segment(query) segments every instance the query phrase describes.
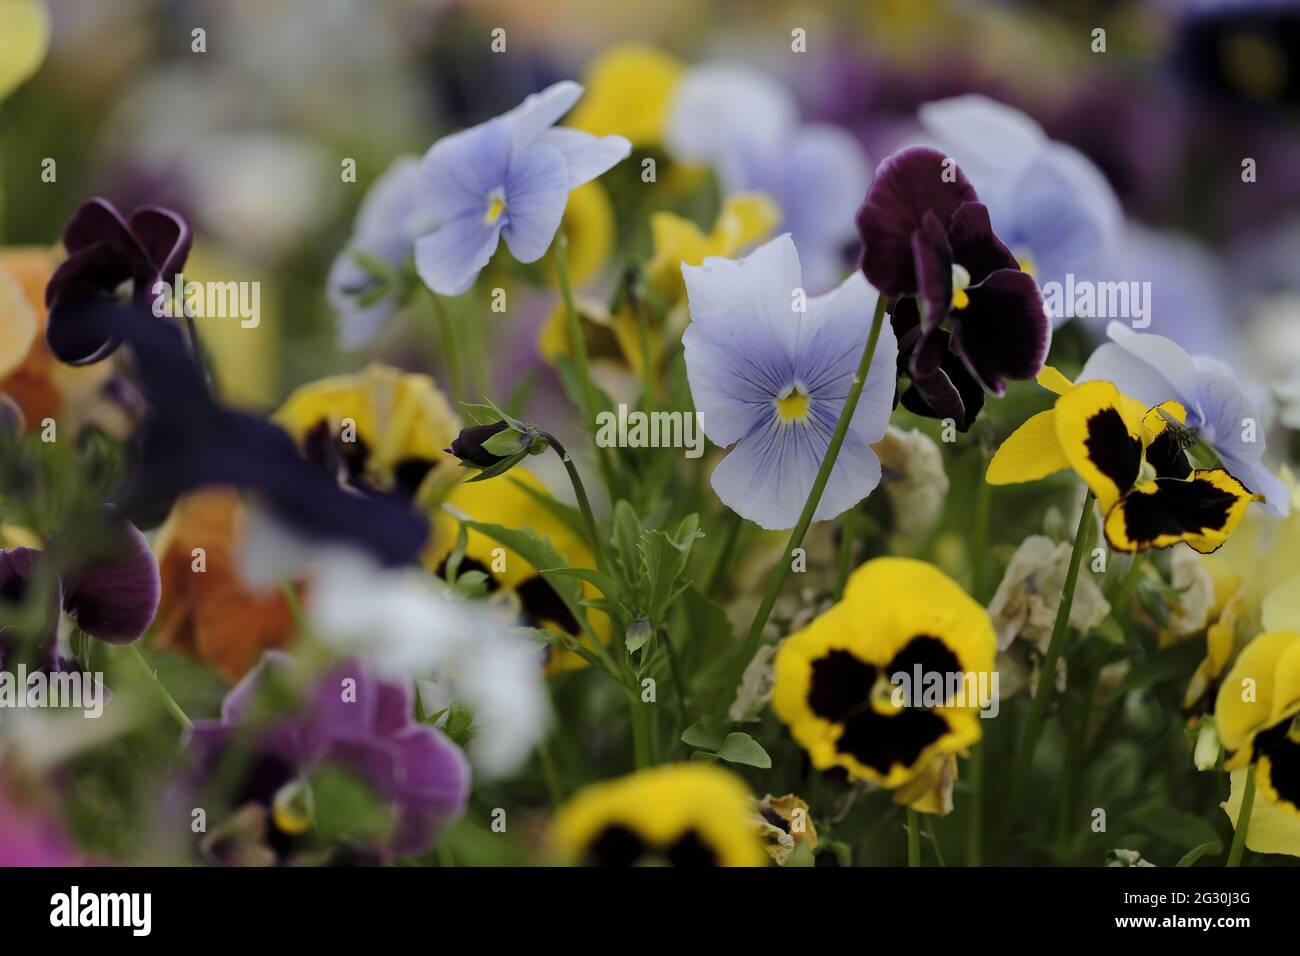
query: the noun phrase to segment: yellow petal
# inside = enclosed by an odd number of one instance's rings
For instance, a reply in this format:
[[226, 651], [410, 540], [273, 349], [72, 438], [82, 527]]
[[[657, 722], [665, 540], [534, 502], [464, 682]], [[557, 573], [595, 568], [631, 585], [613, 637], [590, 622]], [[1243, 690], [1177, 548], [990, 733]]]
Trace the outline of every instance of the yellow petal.
[[1045, 365], [1036, 378], [1037, 384], [1049, 391], [1060, 396], [1074, 387], [1074, 383], [1053, 366]]
[[8, 271], [0, 267], [0, 378], [4, 378], [24, 361], [32, 344], [35, 340], [39, 326], [37, 316], [27, 301], [22, 286]]
[[569, 125], [599, 136], [614, 134], [623, 135], [639, 146], [655, 145], [661, 141], [670, 103], [683, 69], [682, 63], [669, 54], [649, 45], [626, 43], [611, 47], [589, 65], [585, 75], [585, 95], [569, 117]]
[[1219, 689], [1215, 705], [1215, 715], [1221, 740], [1228, 751], [1245, 750], [1257, 732], [1271, 725], [1275, 720], [1276, 682], [1279, 661], [1300, 641], [1300, 633], [1279, 631], [1262, 634], [1245, 646]]
[[1084, 480], [1096, 496], [1103, 513], [1110, 511], [1122, 495], [1126, 494], [1136, 481], [1140, 470], [1143, 437], [1142, 422], [1146, 409], [1122, 395], [1112, 382], [1089, 381], [1075, 387], [1059, 397], [1055, 405], [1057, 438], [1068, 463]]
[[[1248, 849], [1260, 853], [1272, 853], [1300, 856], [1300, 818], [1290, 813], [1269, 801], [1257, 790], [1253, 803], [1245, 844]], [[1241, 769], [1231, 773], [1231, 788], [1229, 800], [1220, 805], [1229, 817], [1235, 829], [1239, 816], [1244, 792], [1247, 770]]]
[[0, 0], [0, 100], [4, 99], [16, 88], [34, 74], [44, 60], [48, 48], [50, 24], [44, 4], [38, 0]]
[[991, 460], [986, 475], [986, 480], [993, 485], [1013, 484], [1038, 480], [1070, 466], [1058, 439], [1054, 410], [1047, 410], [1031, 417], [1005, 440]]

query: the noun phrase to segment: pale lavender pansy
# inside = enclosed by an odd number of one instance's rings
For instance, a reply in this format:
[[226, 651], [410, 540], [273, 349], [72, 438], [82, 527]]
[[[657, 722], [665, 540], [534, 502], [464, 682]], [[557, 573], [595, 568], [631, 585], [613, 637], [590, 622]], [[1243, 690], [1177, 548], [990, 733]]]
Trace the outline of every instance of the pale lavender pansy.
[[532, 263], [547, 252], [560, 224], [570, 191], [606, 172], [630, 153], [631, 143], [621, 136], [596, 137], [575, 129], [554, 127], [581, 97], [583, 86], [566, 80], [526, 98], [520, 106], [496, 118], [439, 140], [427, 152], [420, 163], [419, 201], [439, 225], [415, 240], [415, 263], [420, 278], [437, 294], [458, 295], [468, 290], [503, 240], [519, 262]]
[[[692, 322], [683, 335], [688, 380], [704, 433], [718, 446], [734, 446], [712, 473], [712, 485], [722, 501], [738, 514], [771, 531], [795, 525], [823, 460], [866, 344], [878, 293], [856, 272], [830, 293], [803, 301], [803, 276], [799, 254], [789, 234], [783, 234], [739, 261], [710, 257], [699, 267], [683, 266]], [[897, 344], [891, 327], [884, 323], [863, 392], [814, 518], [827, 521], [855, 505], [875, 489], [882, 467], [871, 445], [883, 437], [893, 406]]]
[[420, 158], [410, 154], [396, 159], [371, 187], [360, 207], [348, 245], [335, 258], [327, 278], [327, 297], [341, 319], [337, 336], [341, 347], [349, 350], [363, 347], [380, 332], [399, 305], [400, 282], [396, 281], [412, 254], [416, 239], [437, 223], [420, 202]]
[[1220, 360], [1205, 355], [1191, 356], [1173, 341], [1162, 336], [1135, 332], [1119, 322], [1111, 322], [1106, 329], [1112, 341], [1100, 345], [1086, 362], [1078, 381], [1101, 380], [1113, 382], [1122, 392], [1149, 407], [1171, 400], [1179, 401], [1187, 411], [1186, 425], [1218, 454], [1224, 468], [1253, 492], [1266, 496], [1264, 506], [1277, 516], [1289, 513], [1289, 493], [1284, 483], [1264, 466], [1265, 424], [1261, 414], [1232, 369]]
[[[926, 104], [919, 109], [919, 120], [938, 147], [957, 162], [988, 208], [994, 230], [1040, 284], [1066, 283], [1069, 273], [1077, 280], [1093, 278], [1094, 272], [1109, 261], [1124, 229], [1121, 207], [1102, 171], [1074, 147], [1049, 139], [1038, 124], [1020, 111], [981, 95], [965, 95]], [[1052, 316], [1058, 324], [1071, 314]]]
[[671, 109], [666, 138], [671, 154], [680, 161], [713, 165], [724, 194], [761, 191], [773, 199], [782, 212], [781, 229], [790, 233], [801, 255], [805, 283], [812, 293], [830, 289], [851, 265], [845, 250], [856, 247], [852, 210], [856, 209], [871, 180], [871, 167], [858, 141], [844, 129], [827, 123], [802, 124], [794, 97], [779, 81], [749, 66], [715, 63], [693, 68], [682, 80]]

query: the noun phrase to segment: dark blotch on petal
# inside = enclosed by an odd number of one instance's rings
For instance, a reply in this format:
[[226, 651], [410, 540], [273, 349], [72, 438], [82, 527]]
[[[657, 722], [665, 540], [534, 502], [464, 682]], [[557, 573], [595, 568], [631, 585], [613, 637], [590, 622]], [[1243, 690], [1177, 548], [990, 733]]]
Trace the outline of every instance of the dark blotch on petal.
[[876, 667], [859, 659], [849, 651], [835, 649], [813, 662], [808, 701], [810, 709], [818, 716], [827, 721], [840, 722], [849, 715], [869, 702], [878, 674]]
[[1019, 265], [1013, 254], [997, 236], [992, 227], [987, 208], [983, 203], [969, 202], [958, 207], [948, 225], [948, 240], [951, 246], [953, 260], [968, 271], [973, 285], [983, 281], [993, 272], [1003, 269], [1019, 270]]
[[1199, 476], [1188, 480], [1161, 478], [1155, 480], [1157, 490], [1153, 493], [1131, 493], [1118, 504], [1123, 510], [1127, 535], [1131, 541], [1140, 545], [1149, 543], [1162, 535], [1200, 534], [1212, 530], [1222, 530], [1226, 524], [1232, 507], [1240, 498]]
[[1106, 408], [1090, 417], [1087, 424], [1088, 436], [1085, 443], [1089, 460], [1105, 475], [1115, 483], [1121, 495], [1126, 494], [1136, 481], [1141, 467], [1142, 455], [1141, 442], [1129, 434], [1127, 427], [1119, 411], [1113, 408]]
[[987, 390], [999, 395], [1005, 391], [1005, 379], [1026, 380], [1034, 378], [1042, 369], [1051, 339], [1051, 327], [1038, 286], [1031, 276], [1018, 270], [1002, 269], [991, 274], [979, 285], [968, 288], [969, 306], [954, 315], [955, 323], [953, 350]]
[[137, 640], [151, 624], [159, 606], [161, 583], [157, 562], [144, 536], [130, 523], [114, 522], [113, 529], [116, 540], [88, 564], [67, 572], [64, 582], [64, 608], [87, 634], [111, 644], [125, 644]]

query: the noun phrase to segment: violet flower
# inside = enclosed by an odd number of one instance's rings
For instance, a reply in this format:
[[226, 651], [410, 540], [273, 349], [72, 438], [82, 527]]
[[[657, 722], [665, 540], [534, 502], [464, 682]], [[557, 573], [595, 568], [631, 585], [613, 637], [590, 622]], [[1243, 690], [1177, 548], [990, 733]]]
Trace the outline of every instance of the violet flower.
[[[269, 705], [298, 679], [296, 662], [279, 652], [271, 652], [225, 697], [220, 720], [196, 721], [188, 742], [195, 791], [216, 794], [231, 810], [227, 820], [214, 820], [200, 842], [199, 852], [209, 863], [381, 863], [422, 853], [435, 843], [441, 831], [464, 813], [471, 774], [464, 753], [435, 728], [412, 721], [412, 700], [405, 684], [381, 682], [354, 661], [343, 661], [304, 691], [302, 710], [289, 716]], [[354, 777], [354, 782], [369, 789], [382, 811], [382, 825], [365, 833], [339, 835], [333, 827], [321, 829], [312, 789], [322, 772], [333, 769]]]

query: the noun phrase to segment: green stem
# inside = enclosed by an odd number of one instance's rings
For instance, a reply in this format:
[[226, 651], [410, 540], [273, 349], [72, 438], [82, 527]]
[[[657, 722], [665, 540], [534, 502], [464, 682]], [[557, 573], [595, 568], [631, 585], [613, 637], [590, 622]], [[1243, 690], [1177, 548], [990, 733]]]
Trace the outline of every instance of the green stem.
[[446, 369], [453, 401], [466, 399], [465, 384], [456, 330], [439, 295], [430, 291], [430, 296], [436, 321], [442, 341], [443, 354], [443, 363]]
[[880, 296], [877, 303], [869, 336], [853, 381], [822, 462], [797, 523], [791, 533], [781, 558], [777, 563], [762, 601], [738, 653], [741, 671], [757, 651], [763, 629], [766, 624], [778, 597], [784, 581], [789, 572], [792, 552], [800, 546], [816, 511], [855, 412], [873, 360], [882, 327], [887, 302], [885, 296]]
[[972, 596], [981, 604], [985, 603], [985, 581], [987, 565], [989, 513], [992, 486], [983, 479], [984, 465], [987, 456], [981, 453], [980, 460], [980, 471], [976, 478], [977, 484], [974, 525], [972, 536], [971, 552]]
[[1080, 568], [1088, 537], [1093, 527], [1093, 494], [1089, 490], [1084, 500], [1075, 536], [1066, 578], [1044, 661], [1040, 671], [1037, 689], [1032, 701], [1029, 714], [1016, 758], [1007, 801], [1007, 831], [1008, 837], [1020, 791], [1025, 783], [1046, 715], [1047, 704], [1056, 680], [1057, 663], [1061, 655], [1067, 630]]
[[538, 745], [538, 753], [550, 801], [553, 808], [559, 806], [563, 801], [562, 792], [548, 738], [544, 738]]
[[1235, 867], [1239, 866], [1245, 850], [1246, 839], [1251, 820], [1255, 791], [1255, 766], [1251, 765], [1248, 770], [1241, 805], [1226, 866]]
[[639, 687], [629, 688], [628, 695], [631, 708], [635, 761], [638, 770], [647, 768], [653, 764], [646, 711], [639, 695]]
[[[554, 244], [556, 272], [559, 280], [574, 363], [582, 390], [582, 412], [584, 416], [584, 431], [593, 426], [597, 412], [597, 397], [590, 371], [588, 356], [579, 318], [574, 304], [567, 255], [568, 242], [565, 234], [561, 231]], [[613, 471], [604, 448], [596, 444], [596, 456], [601, 473], [612, 500], [618, 497]]]
[[681, 678], [671, 639], [667, 629], [662, 629], [660, 633], [665, 649], [671, 675], [676, 692], [676, 698], [681, 728], [683, 732], [690, 724], [687, 707], [687, 689]]
[[456, 866], [452, 850], [445, 837], [437, 846], [437, 855], [440, 867], [454, 867]]
[[130, 646], [130, 653], [146, 676], [152, 681], [157, 689], [164, 706], [182, 729], [190, 729], [193, 723], [168, 691], [141, 653], [138, 645], [134, 644]]
[[836, 576], [833, 588], [833, 600], [837, 602], [841, 600], [848, 577], [852, 570], [854, 550], [860, 523], [859, 514], [855, 508], [846, 513], [841, 525], [841, 537], [839, 557]]
[[906, 813], [908, 867], [917, 867], [921, 866], [920, 851], [920, 837], [918, 815], [914, 809], [908, 807]]
[[1126, 624], [1128, 620], [1128, 608], [1138, 583], [1141, 577], [1145, 556], [1145, 552], [1138, 552], [1133, 555], [1130, 565], [1115, 592], [1112, 602], [1112, 611], [1118, 620]]
[[736, 512], [727, 510], [728, 522], [721, 547], [706, 586], [705, 594], [710, 597], [715, 597], [726, 577], [744, 520]]
[[968, 768], [970, 794], [967, 803], [967, 825], [965, 845], [966, 866], [981, 867], [983, 824], [983, 790], [985, 751], [986, 743], [982, 741], [972, 747]]
[[933, 818], [933, 815], [926, 814], [924, 818], [925, 831], [930, 841], [937, 861], [941, 867], [946, 867], [947, 865], [938, 840]]
[[598, 567], [602, 574], [611, 576], [611, 567], [608, 561], [603, 539], [596, 523], [593, 511], [580, 474], [571, 456], [562, 444], [552, 434], [541, 432], [541, 436], [551, 447], [561, 459], [570, 479], [587, 534], [589, 544], [596, 559]]

